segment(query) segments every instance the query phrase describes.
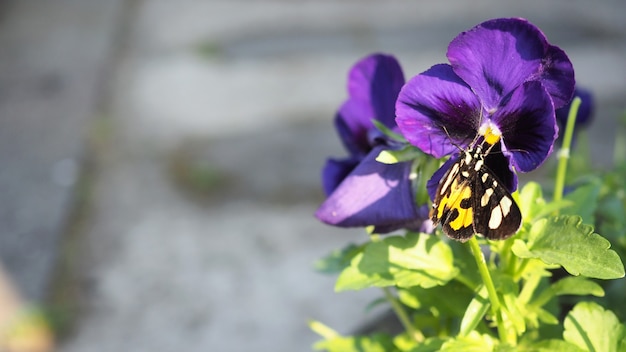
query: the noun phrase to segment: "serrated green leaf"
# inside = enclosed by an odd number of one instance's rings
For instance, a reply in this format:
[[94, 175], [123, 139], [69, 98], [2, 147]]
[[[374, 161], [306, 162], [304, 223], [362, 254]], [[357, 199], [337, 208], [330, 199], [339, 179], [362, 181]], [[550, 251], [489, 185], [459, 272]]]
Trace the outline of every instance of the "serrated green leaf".
[[552, 285], [551, 288], [555, 295], [592, 295], [598, 297], [604, 296], [604, 291], [600, 285], [595, 282], [590, 280], [583, 277], [565, 277]]
[[442, 346], [440, 350], [442, 352], [486, 352], [493, 351], [496, 344], [496, 342], [491, 336], [487, 335], [481, 335], [475, 332], [467, 336], [459, 337], [446, 341]]
[[366, 245], [363, 252], [355, 256], [348, 267], [340, 274], [335, 287], [337, 291], [350, 290], [357, 290], [372, 286], [382, 287], [394, 285], [401, 287], [421, 286], [426, 288], [445, 284], [458, 273], [458, 269], [454, 267], [452, 253], [448, 245], [436, 236], [416, 233], [409, 233], [405, 236], [398, 236], [388, 237], [381, 241], [372, 242]]
[[529, 352], [586, 352], [577, 346], [568, 342], [561, 340], [552, 339], [550, 340], [545, 340], [531, 346], [526, 350]]
[[327, 340], [320, 341], [314, 344], [313, 348], [316, 350], [324, 350], [330, 352], [390, 352], [399, 351], [393, 344], [392, 340], [387, 334], [375, 334], [371, 336], [343, 337], [338, 337]]
[[595, 224], [595, 218], [594, 213], [597, 208], [601, 185], [601, 181], [597, 178], [593, 178], [586, 184], [577, 188], [563, 197], [563, 198], [572, 202], [572, 206], [562, 209], [561, 214], [564, 215], [578, 215], [582, 217], [584, 223]]
[[551, 300], [554, 296], [569, 295], [592, 295], [598, 297], [604, 296], [604, 290], [599, 284], [584, 277], [578, 276], [580, 277], [566, 277], [549, 286], [544, 290], [534, 299], [530, 302], [530, 306], [541, 307]]
[[621, 344], [625, 337], [624, 325], [620, 324], [614, 313], [593, 302], [580, 302], [573, 308], [565, 318], [563, 335], [564, 340], [573, 344], [586, 351], [609, 352], [618, 352]]
[[561, 216], [551, 219], [543, 219], [536, 222], [531, 229], [528, 244], [516, 239], [511, 249], [519, 258], [538, 258], [548, 264], [558, 264], [562, 266], [571, 274], [603, 279], [612, 279], [624, 277], [624, 267], [617, 253], [610, 249], [610, 242], [594, 232], [591, 226], [582, 224], [579, 216]]
[[327, 274], [335, 274], [340, 272], [350, 265], [351, 260], [359, 253], [363, 250], [363, 245], [348, 244], [345, 248], [336, 250], [333, 251], [324, 257], [318, 260], [313, 264], [316, 271]]
[[363, 253], [358, 253], [353, 259], [350, 265], [341, 272], [335, 284], [335, 291], [339, 292], [347, 290], [359, 290], [373, 286], [378, 287], [394, 286], [394, 281], [393, 276], [387, 273], [378, 274], [374, 273], [363, 273], [359, 268], [359, 264], [363, 257]]

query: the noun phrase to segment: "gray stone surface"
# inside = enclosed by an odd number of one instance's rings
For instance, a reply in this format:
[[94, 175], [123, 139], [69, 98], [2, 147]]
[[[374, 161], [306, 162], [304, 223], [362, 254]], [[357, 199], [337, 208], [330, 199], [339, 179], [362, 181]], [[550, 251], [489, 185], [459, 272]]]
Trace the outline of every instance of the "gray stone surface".
[[118, 15], [119, 1], [93, 1], [60, 1], [56, 2], [18, 1], [3, 2], [2, 15], [0, 19], [0, 131], [0, 196], [0, 259], [27, 299], [40, 300], [45, 297], [56, 260], [57, 246], [64, 229], [73, 197], [73, 186], [77, 178], [84, 151], [84, 139], [100, 93], [101, 74], [106, 67]]
[[[465, 6], [445, 1], [395, 2], [303, 2], [127, 1], [121, 14], [119, 4], [91, 1], [107, 9], [99, 16], [42, 15], [26, 4], [17, 19], [3, 20], [2, 25], [14, 28], [22, 23], [49, 21], [61, 28], [77, 20], [85, 28], [98, 24], [126, 28], [117, 42], [119, 53], [112, 74], [104, 77], [103, 117], [95, 122], [105, 127], [90, 153], [95, 168], [88, 226], [82, 227], [78, 285], [81, 290], [81, 314], [73, 331], [60, 346], [62, 352], [135, 351], [306, 351], [317, 338], [306, 326], [307, 319], [318, 319], [345, 334], [376, 318], [381, 311], [365, 312], [364, 307], [381, 294], [375, 290], [334, 294], [334, 278], [315, 273], [311, 263], [331, 250], [365, 238], [361, 230], [338, 230], [318, 223], [311, 215], [322, 198], [318, 182], [319, 172], [327, 155], [342, 156], [343, 152], [330, 123], [335, 110], [345, 97], [345, 73], [356, 60], [373, 51], [391, 52], [399, 58], [408, 78], [445, 59], [446, 44], [459, 32], [491, 17], [525, 16], [542, 28], [552, 42], [564, 48], [574, 62], [579, 83], [596, 91], [599, 102], [598, 121], [591, 131], [592, 151], [600, 165], [609, 162], [616, 112], [624, 108], [626, 88], [626, 24], [621, 20], [626, 6], [622, 0], [589, 2], [564, 0], [515, 2], [475, 1]], [[43, 187], [51, 182], [44, 176], [25, 183], [28, 175], [48, 175], [52, 164], [81, 154], [76, 136], [86, 137], [84, 125], [28, 123], [29, 140], [3, 129], [0, 147], [8, 171], [2, 173], [2, 194], [18, 194], [17, 187]], [[85, 86], [69, 100], [93, 111], [98, 85], [92, 82], [98, 67], [76, 66], [76, 72], [87, 72], [85, 78], [68, 69], [43, 87], [80, 81]], [[34, 249], [11, 243], [17, 249], [0, 251], [18, 268], [36, 267], [38, 262], [23, 259]], [[48, 142], [73, 145], [46, 160], [23, 156], [12, 158], [6, 149], [21, 153], [29, 147], [42, 153], [55, 152]], [[64, 43], [90, 45], [87, 31], [66, 30]], [[37, 34], [13, 39], [17, 51], [35, 47], [30, 43], [45, 43]], [[32, 104], [32, 115], [44, 121], [48, 104]], [[75, 66], [62, 60], [70, 49], [60, 50], [47, 64]], [[42, 211], [54, 206], [32, 202], [14, 209]], [[92, 59], [111, 57], [93, 48], [80, 54]], [[1, 121], [17, 132], [26, 121]], [[66, 116], [73, 108], [59, 103], [59, 115]], [[0, 99], [10, 92], [3, 83]], [[46, 250], [54, 254], [52, 238]], [[31, 219], [29, 227], [43, 226]], [[4, 63], [12, 55], [1, 53]], [[9, 217], [0, 226], [12, 223]]]

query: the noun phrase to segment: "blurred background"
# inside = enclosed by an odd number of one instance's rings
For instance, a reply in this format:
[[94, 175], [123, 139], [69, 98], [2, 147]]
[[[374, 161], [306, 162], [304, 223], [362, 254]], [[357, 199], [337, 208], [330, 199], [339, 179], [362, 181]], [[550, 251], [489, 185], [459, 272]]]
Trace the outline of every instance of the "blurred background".
[[[6, 278], [0, 282], [0, 318], [31, 304], [44, 309], [57, 336], [56, 350], [66, 352], [151, 351], [306, 351], [317, 338], [306, 326], [309, 319], [319, 320], [346, 335], [379, 318], [384, 311], [364, 308], [381, 294], [376, 290], [334, 294], [334, 277], [314, 272], [315, 260], [352, 242], [365, 241], [363, 231], [335, 229], [319, 223], [312, 214], [323, 199], [318, 176], [327, 156], [345, 156], [332, 125], [333, 113], [346, 97], [346, 74], [353, 63], [371, 52], [391, 52], [401, 61], [407, 79], [445, 60], [447, 43], [460, 32], [493, 17], [526, 17], [541, 28], [552, 43], [565, 50], [574, 64], [578, 84], [594, 92], [596, 100], [595, 122], [589, 130], [590, 152], [599, 169], [611, 163], [617, 116], [626, 108], [626, 4], [623, 0], [479, 1], [466, 2], [432, 1], [367, 2], [146, 0], [68, 0], [48, 1], [2, 0], [0, 6], [0, 260]], [[13, 292], [11, 304], [2, 305], [2, 290]]]

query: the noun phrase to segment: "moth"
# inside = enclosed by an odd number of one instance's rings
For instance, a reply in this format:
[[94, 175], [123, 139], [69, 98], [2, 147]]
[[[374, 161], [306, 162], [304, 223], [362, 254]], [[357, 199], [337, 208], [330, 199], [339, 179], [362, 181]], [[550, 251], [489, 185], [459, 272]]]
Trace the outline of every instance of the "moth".
[[485, 164], [485, 159], [493, 145], [484, 140], [483, 142], [464, 150], [457, 161], [451, 167], [440, 181], [437, 190], [430, 216], [435, 226], [441, 224], [444, 232], [449, 237], [464, 242], [471, 238], [475, 234], [479, 234], [491, 240], [500, 240], [508, 238], [517, 232], [521, 226], [522, 218], [519, 207], [506, 187]]

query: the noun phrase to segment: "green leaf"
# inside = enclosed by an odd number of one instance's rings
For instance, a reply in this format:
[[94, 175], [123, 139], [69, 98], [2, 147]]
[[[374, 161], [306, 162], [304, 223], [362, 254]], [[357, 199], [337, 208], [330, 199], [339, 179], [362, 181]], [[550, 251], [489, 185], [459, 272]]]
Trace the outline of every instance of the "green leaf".
[[374, 119], [371, 120], [376, 128], [386, 136], [393, 140], [403, 143], [408, 143], [402, 134], [397, 133], [393, 131], [386, 126], [378, 120]]
[[392, 340], [388, 335], [382, 334], [376, 334], [369, 336], [343, 337], [337, 337], [327, 340], [320, 341], [314, 344], [313, 348], [316, 350], [324, 350], [330, 352], [394, 352], [399, 350], [394, 345]]
[[610, 242], [601, 236], [593, 232], [593, 227], [581, 223], [580, 217], [574, 216], [560, 216], [555, 218], [539, 220], [531, 227], [528, 244], [520, 240], [515, 240], [511, 250], [520, 258], [538, 258], [548, 264], [558, 264], [562, 266], [571, 274], [603, 279], [614, 279], [624, 277], [624, 267], [617, 253], [610, 249]]
[[581, 349], [577, 346], [568, 342], [562, 340], [552, 339], [543, 341], [531, 346], [527, 350], [525, 349], [523, 350], [530, 352], [585, 352], [586, 350]]
[[320, 259], [314, 263], [314, 268], [319, 272], [327, 274], [335, 274], [340, 272], [350, 265], [351, 260], [360, 252], [361, 252], [364, 246], [362, 245], [349, 244], [349, 245], [342, 249], [335, 250], [326, 256]]
[[486, 352], [493, 351], [496, 344], [496, 342], [491, 336], [487, 335], [481, 335], [475, 332], [467, 336], [459, 337], [447, 341], [442, 345], [441, 352]]
[[473, 331], [474, 331], [485, 315], [490, 307], [490, 303], [488, 297], [488, 293], [486, 287], [482, 286], [470, 303], [468, 305], [460, 325], [459, 336], [467, 336]]
[[563, 336], [565, 340], [587, 351], [606, 352], [615, 352], [620, 351], [620, 344], [624, 344], [625, 334], [625, 327], [618, 320], [614, 313], [593, 302], [579, 302], [568, 314], [565, 319]]
[[584, 277], [566, 277], [554, 283], [539, 294], [535, 299], [530, 302], [531, 305], [539, 307], [545, 304], [555, 296], [568, 295], [577, 295], [581, 296], [586, 295], [592, 295], [598, 297], [603, 297], [605, 293], [603, 289], [599, 284]]
[[595, 296], [600, 297], [604, 296], [604, 291], [600, 285], [595, 282], [590, 280], [583, 277], [565, 277], [552, 285], [551, 288], [555, 295], [591, 295]]
[[424, 288], [417, 286], [409, 288], [404, 288], [398, 289], [398, 296], [401, 302], [409, 307], [416, 309], [426, 309], [434, 313], [436, 311], [438, 316], [444, 315], [451, 316], [460, 316], [463, 314], [474, 295], [474, 293], [465, 286], [454, 279], [443, 286], [437, 286], [429, 288]]
[[537, 316], [538, 319], [545, 324], [554, 325], [558, 324], [559, 322], [558, 318], [556, 318], [553, 314], [546, 310], [541, 308], [539, 308], [534, 312]]
[[423, 341], [417, 344], [414, 339], [410, 338], [405, 334], [402, 334], [394, 339], [394, 343], [400, 351], [413, 352], [435, 352], [440, 351], [442, 344], [446, 341], [442, 338], [436, 337], [428, 338]]
[[360, 270], [359, 265], [363, 257], [363, 253], [358, 253], [353, 259], [350, 266], [349, 266], [342, 271], [337, 280], [335, 286], [335, 291], [339, 292], [347, 290], [361, 290], [372, 286], [379, 287], [394, 286], [394, 281], [393, 276], [383, 273], [380, 274], [376, 273], [364, 273]]
[[417, 148], [411, 145], [408, 145], [403, 148], [398, 150], [389, 150], [391, 149], [382, 150], [376, 158], [376, 162], [377, 161], [384, 164], [394, 164], [399, 162], [403, 162], [413, 160], [424, 155], [424, 153]]
[[519, 192], [519, 196], [517, 202], [524, 219], [532, 219], [545, 203], [543, 196], [541, 187], [538, 183], [534, 182], [528, 182]]
[[520, 309], [516, 303], [516, 297], [510, 292], [503, 295], [501, 301], [502, 305], [501, 309], [505, 327], [510, 331], [510, 328], [514, 328], [517, 335], [519, 336], [523, 334], [526, 330], [526, 323], [524, 318], [525, 314]]
[[408, 233], [405, 237], [399, 236], [388, 237], [381, 241], [372, 242], [367, 244], [363, 252], [356, 255], [352, 260], [350, 265], [340, 274], [335, 287], [336, 291], [351, 290], [357, 290], [373, 286], [382, 287], [394, 285], [404, 287], [420, 286], [426, 288], [445, 284], [457, 275], [458, 271], [453, 264], [452, 252], [449, 246], [438, 237], [425, 234], [413, 233]]
[[520, 190], [517, 202], [523, 217], [524, 223], [533, 223], [536, 219], [540, 219], [561, 209], [566, 208], [572, 205], [572, 201], [566, 199], [556, 202], [546, 202], [543, 197], [541, 186], [535, 182], [529, 182]]
[[578, 215], [582, 217], [584, 223], [595, 224], [595, 218], [594, 213], [597, 207], [600, 190], [602, 185], [600, 180], [596, 178], [593, 178], [586, 184], [577, 188], [573, 191], [567, 194], [564, 198], [572, 202], [572, 206], [566, 208], [561, 211], [561, 214], [566, 215]]
[[341, 336], [336, 332], [336, 331], [324, 324], [318, 321], [314, 320], [310, 320], [308, 323], [310, 329], [322, 337], [326, 339], [331, 339], [336, 338]]

